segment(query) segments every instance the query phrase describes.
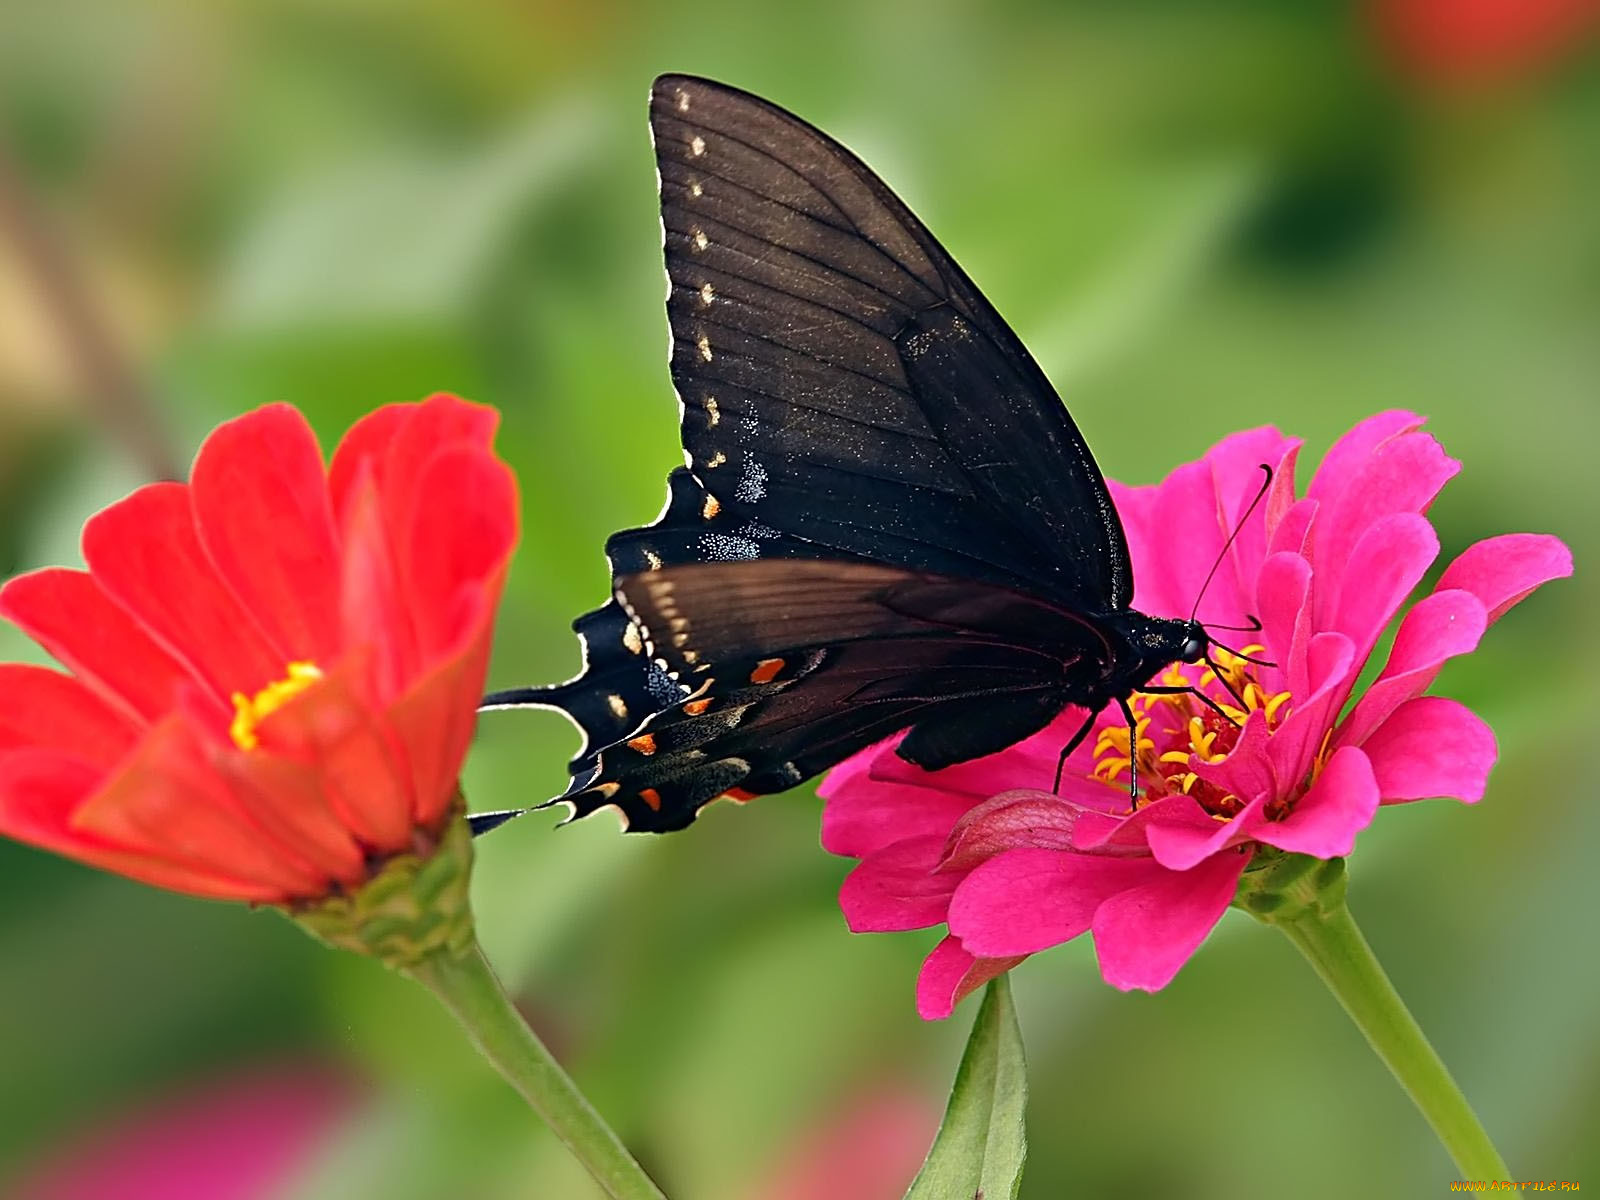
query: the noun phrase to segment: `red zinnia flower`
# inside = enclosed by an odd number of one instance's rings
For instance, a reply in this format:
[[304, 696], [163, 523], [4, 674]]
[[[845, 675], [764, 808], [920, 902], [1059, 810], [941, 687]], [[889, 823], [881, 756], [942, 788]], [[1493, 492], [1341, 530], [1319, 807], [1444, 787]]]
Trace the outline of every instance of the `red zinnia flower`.
[[49, 568], [19, 577], [0, 588], [0, 612], [30, 634], [72, 673], [19, 664], [0, 664], [0, 832], [86, 863], [181, 892], [255, 902], [306, 901], [359, 887], [387, 857], [432, 846], [449, 818], [484, 679], [493, 616], [517, 533], [517, 492], [510, 470], [490, 451], [496, 412], [446, 395], [378, 409], [348, 431], [326, 471], [314, 435], [299, 412], [286, 404], [265, 407], [220, 426], [199, 450], [190, 483], [152, 483], [89, 519], [82, 537], [88, 571]]
[[1368, 7], [1378, 34], [1394, 58], [1410, 74], [1426, 80], [1459, 85], [1492, 82], [1530, 72], [1581, 46], [1600, 25], [1600, 0], [1374, 0]]
[[[1466, 549], [1444, 572], [1435, 590], [1404, 613], [1386, 667], [1363, 693], [1354, 687], [1378, 641], [1439, 552], [1438, 538], [1423, 511], [1458, 468], [1412, 413], [1388, 412], [1361, 423], [1330, 450], [1303, 498], [1294, 494], [1296, 442], [1268, 429], [1236, 434], [1151, 488], [1111, 487], [1127, 533], [1137, 581], [1136, 608], [1153, 615], [1184, 617], [1252, 496], [1258, 462], [1277, 467], [1273, 490], [1222, 557], [1201, 614], [1229, 623], [1259, 612], [1259, 644], [1217, 654], [1223, 674], [1177, 664], [1158, 682], [1203, 689], [1228, 718], [1189, 695], [1135, 695], [1135, 746], [1115, 704], [1099, 714], [1097, 734], [1070, 759], [1060, 794], [1047, 791], [1061, 747], [1082, 719], [1074, 709], [1044, 731], [999, 754], [930, 774], [904, 762], [886, 742], [836, 768], [824, 784], [823, 844], [830, 850], [862, 859], [840, 893], [847, 920], [859, 932], [948, 925], [950, 933], [924, 964], [918, 1008], [928, 1018], [945, 1017], [961, 996], [1035, 952], [1092, 931], [1103, 976], [1118, 988], [1160, 989], [1172, 978], [1234, 899], [1241, 875], [1262, 847], [1325, 859], [1346, 855], [1381, 805], [1437, 796], [1477, 801], [1496, 756], [1494, 735], [1480, 719], [1454, 700], [1424, 695], [1446, 659], [1473, 651], [1487, 626], [1545, 581], [1571, 573], [1571, 553], [1554, 537], [1520, 534], [1490, 538]], [[1130, 809], [1127, 772], [1139, 775], [1140, 800]]]

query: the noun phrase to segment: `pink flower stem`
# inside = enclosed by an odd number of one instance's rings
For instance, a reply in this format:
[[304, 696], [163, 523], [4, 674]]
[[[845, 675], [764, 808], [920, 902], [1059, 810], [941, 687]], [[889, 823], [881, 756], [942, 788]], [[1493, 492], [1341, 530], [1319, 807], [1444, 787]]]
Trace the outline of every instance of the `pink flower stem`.
[[1406, 1006], [1341, 900], [1322, 913], [1310, 906], [1294, 918], [1272, 920], [1304, 954], [1429, 1123], [1465, 1179], [1510, 1179], [1510, 1172], [1463, 1094]]
[[408, 974], [433, 992], [464, 1026], [477, 1047], [557, 1134], [600, 1186], [615, 1200], [666, 1200], [658, 1188], [523, 1019], [475, 942], [464, 955], [437, 953], [406, 969]]

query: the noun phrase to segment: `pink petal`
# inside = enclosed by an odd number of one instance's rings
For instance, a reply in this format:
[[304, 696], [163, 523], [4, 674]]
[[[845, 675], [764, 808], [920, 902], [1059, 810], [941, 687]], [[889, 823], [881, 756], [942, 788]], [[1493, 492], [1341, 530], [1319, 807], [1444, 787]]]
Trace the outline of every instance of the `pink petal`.
[[[1235, 746], [1225, 759], [1218, 763], [1193, 762], [1193, 769], [1198, 776], [1249, 803], [1258, 799], [1269, 799], [1279, 793], [1281, 785], [1270, 758], [1271, 736], [1268, 731], [1266, 715], [1261, 709], [1249, 713]], [[1182, 868], [1179, 864], [1170, 862], [1166, 865]]]
[[1488, 622], [1482, 603], [1466, 590], [1435, 591], [1412, 608], [1401, 621], [1387, 664], [1376, 681], [1362, 694], [1335, 734], [1336, 744], [1360, 745], [1399, 705], [1427, 690], [1448, 658], [1475, 650]]
[[1379, 804], [1379, 791], [1372, 766], [1363, 750], [1347, 746], [1336, 751], [1309, 790], [1301, 797], [1290, 814], [1282, 821], [1267, 821], [1255, 827], [1255, 839], [1284, 850], [1326, 859], [1350, 854], [1357, 834], [1370, 824]]
[[1446, 568], [1436, 589], [1460, 588], [1477, 595], [1488, 612], [1488, 619], [1491, 624], [1543, 583], [1573, 574], [1572, 552], [1554, 536], [1534, 534], [1508, 534], [1479, 541], [1467, 549]]
[[[1401, 512], [1378, 518], [1336, 566], [1323, 565], [1321, 577], [1324, 585], [1334, 581], [1335, 587], [1325, 590], [1316, 607], [1319, 627], [1343, 632], [1354, 644], [1356, 669], [1360, 667], [1383, 632], [1439, 553], [1438, 537], [1425, 517], [1415, 513]], [[1323, 604], [1328, 592], [1336, 592], [1337, 604]], [[1318, 563], [1328, 564], [1319, 554]]]
[[[1226, 537], [1219, 518], [1210, 470], [1204, 462], [1192, 462], [1178, 467], [1153, 490], [1114, 489], [1113, 496], [1120, 513], [1125, 507], [1143, 510], [1144, 518], [1128, 531], [1132, 561], [1137, 564], [1134, 605], [1142, 612], [1160, 616], [1187, 616]], [[1227, 590], [1233, 586], [1230, 580], [1217, 582], [1206, 598], [1207, 611], [1227, 613], [1226, 620], [1236, 619], [1239, 598]]]
[[1132, 814], [1110, 814], [1088, 811], [1081, 811], [1073, 829], [1072, 848], [1081, 852], [1103, 855], [1138, 856], [1149, 857], [1152, 851], [1148, 841], [1151, 830], [1158, 827], [1166, 831], [1186, 829], [1199, 836], [1209, 836], [1218, 825], [1192, 797], [1179, 794], [1164, 797], [1142, 805]]
[[1273, 528], [1268, 548], [1269, 554], [1290, 553], [1301, 556], [1309, 556], [1320, 503], [1312, 499], [1301, 499], [1286, 510]]
[[1032, 953], [1069, 940], [1088, 930], [1096, 909], [1112, 894], [1147, 881], [1162, 870], [1152, 860], [1101, 856], [1022, 848], [1004, 853], [974, 869], [960, 884], [949, 904], [948, 925], [967, 951], [982, 957], [998, 957]]
[[[1294, 462], [1301, 441], [1286, 437], [1273, 427], [1263, 427], [1228, 436], [1204, 456], [1211, 471], [1215, 504], [1225, 536], [1235, 535], [1228, 553], [1229, 590], [1221, 598], [1222, 608], [1207, 594], [1206, 611], [1220, 613], [1224, 622], [1242, 619], [1249, 597], [1243, 581], [1254, 580], [1267, 553], [1269, 522], [1266, 497], [1250, 521], [1239, 523], [1267, 479], [1260, 469], [1263, 464], [1273, 471], [1270, 491], [1278, 489], [1280, 479], [1286, 476], [1288, 493], [1292, 498]], [[1234, 608], [1224, 607], [1230, 600]]]
[[1054, 794], [1033, 789], [1017, 789], [1002, 793], [972, 808], [957, 821], [945, 843], [940, 864], [941, 870], [965, 872], [1001, 852], [1024, 847], [1065, 850], [1073, 848], [1073, 832], [1081, 813], [1100, 816], [1096, 810], [1087, 810]]
[[1385, 802], [1450, 796], [1472, 804], [1483, 797], [1488, 774], [1498, 757], [1495, 737], [1488, 725], [1463, 705], [1449, 698], [1422, 696], [1401, 704], [1361, 746], [1371, 760], [1377, 790]]
[[[1312, 558], [1314, 564], [1323, 570], [1332, 569], [1334, 578], [1340, 578], [1355, 549], [1366, 533], [1385, 517], [1401, 513], [1422, 514], [1443, 485], [1460, 469], [1460, 464], [1447, 456], [1431, 436], [1419, 433], [1402, 435], [1378, 447], [1366, 462], [1360, 464], [1343, 489], [1321, 498]], [[1327, 610], [1319, 606], [1318, 618], [1325, 623]]]
[[923, 836], [900, 841], [866, 856], [841, 885], [839, 903], [852, 932], [887, 932], [922, 928], [944, 922], [950, 898], [963, 877], [960, 872], [938, 870], [944, 844], [942, 838]]
[[1297, 504], [1295, 479], [1299, 450], [1303, 444], [1297, 439], [1293, 439], [1287, 451], [1278, 463], [1265, 503], [1265, 523], [1268, 540], [1268, 552], [1274, 552], [1280, 548], [1277, 544], [1277, 532], [1290, 512]]
[[1403, 410], [1391, 410], [1366, 418], [1338, 440], [1325, 455], [1307, 491], [1307, 496], [1318, 499], [1347, 487], [1350, 480], [1377, 447], [1397, 436], [1421, 428], [1425, 418]]
[[1000, 958], [978, 958], [963, 949], [958, 939], [947, 935], [927, 957], [920, 972], [917, 987], [917, 1010], [923, 1020], [941, 1020], [950, 1016], [956, 1004], [977, 989], [1022, 962], [1026, 955]]
[[339, 555], [320, 450], [305, 417], [288, 404], [274, 404], [223, 424], [206, 439], [195, 461], [190, 488], [201, 539], [222, 578], [262, 626], [284, 660], [331, 664], [339, 652]]
[[1285, 788], [1292, 786], [1304, 777], [1343, 704], [1353, 675], [1354, 649], [1350, 639], [1339, 633], [1320, 633], [1310, 639], [1306, 657], [1307, 683], [1304, 691], [1294, 694], [1291, 711], [1270, 739], [1268, 750], [1276, 776]]
[[1262, 639], [1291, 691], [1296, 696], [1303, 694], [1308, 686], [1305, 661], [1310, 634], [1310, 597], [1313, 577], [1310, 563], [1297, 553], [1279, 552], [1266, 558], [1257, 579], [1256, 605], [1263, 625]]
[[1135, 989], [1157, 991], [1168, 983], [1210, 933], [1235, 896], [1240, 876], [1252, 857], [1248, 852], [1232, 850], [1218, 854], [1187, 871], [1160, 871], [1144, 883], [1109, 896], [1094, 915], [1092, 926], [1097, 956], [1105, 982], [1124, 991]]
[[865, 778], [865, 772], [848, 774], [839, 782], [840, 769], [835, 769], [824, 783], [826, 799], [822, 816], [822, 845], [829, 853], [860, 858], [909, 837], [928, 836], [944, 839], [957, 821], [976, 802], [968, 795], [930, 788], [875, 781]]

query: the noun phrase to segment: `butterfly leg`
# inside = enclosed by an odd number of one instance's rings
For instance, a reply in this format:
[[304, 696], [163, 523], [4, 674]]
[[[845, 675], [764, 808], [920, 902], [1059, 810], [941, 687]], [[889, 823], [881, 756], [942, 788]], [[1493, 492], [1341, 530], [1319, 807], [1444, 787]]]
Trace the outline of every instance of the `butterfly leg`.
[[1052, 791], [1058, 794], [1066, 763], [1071, 754], [1084, 740], [1092, 729], [1096, 715], [1095, 711], [1091, 710], [1082, 724], [1059, 754]]
[[1132, 809], [1137, 810], [1137, 803], [1139, 796], [1137, 773], [1138, 763], [1138, 724], [1127, 697], [1118, 697], [1118, 703], [1128, 725], [1129, 745], [1130, 802]]

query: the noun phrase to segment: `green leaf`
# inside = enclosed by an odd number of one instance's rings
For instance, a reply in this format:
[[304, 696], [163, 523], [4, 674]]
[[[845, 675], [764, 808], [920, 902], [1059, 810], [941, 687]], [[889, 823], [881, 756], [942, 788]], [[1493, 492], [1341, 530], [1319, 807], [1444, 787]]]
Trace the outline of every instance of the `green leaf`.
[[1002, 975], [988, 985], [959, 1067], [945, 1116], [922, 1168], [906, 1194], [905, 1200], [1012, 1200], [1018, 1195], [1026, 1156], [1025, 1111], [1027, 1093], [1025, 1063], [1021, 1037], [1006, 976]]

